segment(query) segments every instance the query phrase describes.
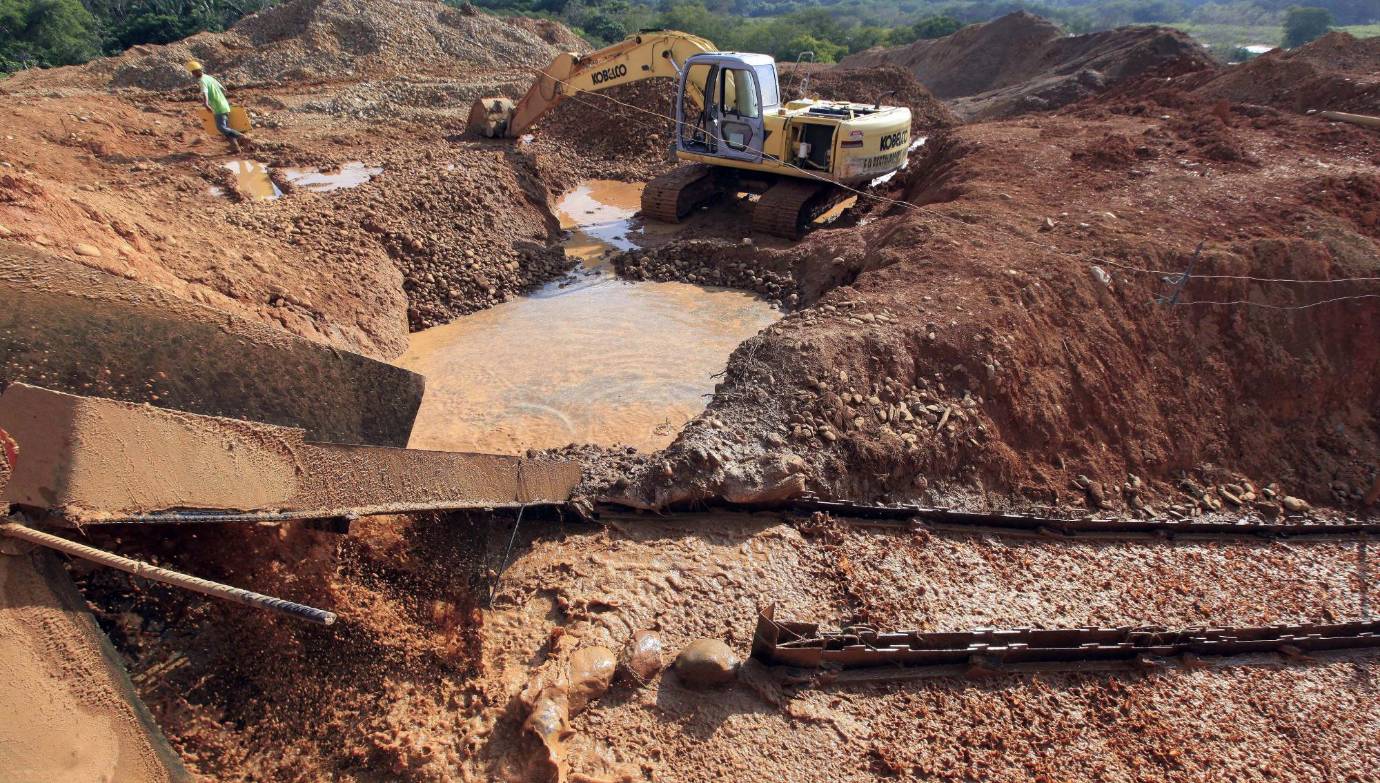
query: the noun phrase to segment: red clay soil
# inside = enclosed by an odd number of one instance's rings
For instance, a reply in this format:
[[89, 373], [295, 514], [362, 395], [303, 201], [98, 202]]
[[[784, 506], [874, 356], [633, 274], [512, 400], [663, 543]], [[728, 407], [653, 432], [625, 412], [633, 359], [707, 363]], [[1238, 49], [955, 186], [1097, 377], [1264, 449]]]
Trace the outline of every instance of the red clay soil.
[[1171, 67], [1180, 72], [1210, 68], [1216, 63], [1201, 46], [1179, 30], [1151, 26], [1126, 27], [1084, 35], [1068, 36], [1054, 23], [1021, 10], [984, 24], [971, 25], [945, 38], [916, 41], [900, 47], [870, 49], [843, 59], [841, 69], [889, 64], [906, 68], [939, 98], [952, 101], [951, 108], [965, 120], [1005, 117], [1026, 112], [1053, 109], [1098, 93], [1111, 85], [1146, 72]]
[[[789, 253], [767, 253], [768, 269], [795, 275], [800, 302], [814, 306], [791, 315], [739, 348], [712, 403], [648, 473], [641, 500], [662, 503], [712, 495], [765, 499], [806, 489], [823, 495], [886, 500], [1021, 496], [1033, 502], [1212, 509], [1214, 485], [1245, 480], [1320, 502], [1353, 505], [1380, 467], [1380, 311], [1373, 297], [1304, 307], [1328, 298], [1380, 293], [1374, 281], [1310, 285], [1196, 277], [1172, 307], [1155, 301], [1168, 291], [1159, 274], [1132, 270], [1184, 270], [1200, 240], [1205, 246], [1196, 273], [1316, 280], [1380, 276], [1374, 194], [1380, 139], [1373, 133], [1251, 107], [1227, 108], [1181, 96], [1168, 103], [1085, 103], [1070, 114], [958, 127], [931, 140], [887, 194], [924, 208], [875, 207], [859, 228], [817, 231]], [[814, 302], [821, 279], [845, 283]], [[722, 264], [740, 263], [741, 250], [722, 249]]]
[[[330, 629], [306, 625], [73, 564], [80, 583], [174, 747], [197, 773], [218, 781], [537, 781], [530, 749], [522, 742], [523, 692], [537, 671], [563, 670], [572, 650], [598, 644], [617, 651], [636, 629], [655, 629], [671, 657], [696, 637], [720, 638], [746, 656], [758, 605], [769, 597], [780, 617], [931, 630], [992, 626], [1260, 624], [1358, 615], [1366, 592], [1353, 543], [1032, 541], [952, 534], [892, 534], [841, 527], [826, 520], [798, 527], [769, 514], [610, 519], [601, 529], [526, 520], [509, 553], [507, 520], [472, 526], [461, 519], [362, 519], [346, 537], [293, 529], [206, 527], [170, 539], [165, 531], [129, 531], [95, 540], [176, 567], [335, 609], [343, 619]], [[868, 781], [884, 779], [1221, 780], [1293, 779], [1365, 780], [1376, 748], [1379, 705], [1368, 684], [1380, 666], [1373, 657], [1235, 668], [1172, 668], [1135, 674], [1049, 674], [798, 689], [749, 663], [736, 684], [709, 692], [688, 689], [670, 672], [639, 688], [624, 681], [569, 722], [565, 780], [733, 780]]]
[[473, 592], [484, 567], [470, 543], [479, 538], [457, 518], [448, 521], [383, 517], [362, 521], [349, 537], [296, 528], [256, 528], [238, 525], [210, 526], [173, 538], [160, 531], [131, 530], [117, 536], [95, 534], [96, 545], [127, 551], [203, 575], [335, 610], [342, 619], [332, 627], [309, 626], [263, 612], [239, 610], [186, 592], [129, 580], [122, 573], [72, 564], [83, 594], [98, 604], [97, 619], [124, 656], [143, 699], [189, 768], [214, 781], [369, 779], [346, 770], [410, 780], [440, 780], [434, 770], [455, 766], [464, 750], [443, 739], [458, 732], [473, 705], [465, 681], [481, 670], [479, 643], [483, 625]]
[[1204, 81], [1203, 75], [1183, 78], [1177, 86], [1192, 90], [1202, 97], [1266, 105], [1290, 111], [1329, 110], [1375, 115], [1380, 113], [1380, 37], [1358, 39], [1345, 32], [1335, 31], [1301, 47], [1290, 50], [1277, 49], [1238, 65], [1225, 68]]

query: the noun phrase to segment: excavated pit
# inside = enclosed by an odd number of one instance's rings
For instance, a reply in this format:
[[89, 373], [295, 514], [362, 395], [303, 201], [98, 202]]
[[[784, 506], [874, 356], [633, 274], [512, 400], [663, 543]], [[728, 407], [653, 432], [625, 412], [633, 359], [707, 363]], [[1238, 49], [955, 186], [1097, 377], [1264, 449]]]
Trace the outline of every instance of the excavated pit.
[[[1068, 106], [969, 126], [896, 65], [815, 73], [830, 97], [879, 97], [897, 88], [928, 140], [878, 193], [916, 206], [861, 200], [797, 245], [749, 235], [743, 223], [751, 201], [728, 198], [673, 230], [629, 220], [635, 185], [591, 182], [596, 176], [643, 182], [665, 169], [666, 125], [617, 117], [599, 100], [563, 106], [521, 143], [461, 137], [467, 104], [479, 94], [519, 95], [530, 75], [465, 48], [476, 33], [510, 42], [524, 62], [538, 66], [569, 33], [533, 21], [512, 25], [419, 1], [297, 0], [269, 16], [292, 23], [266, 43], [266, 23], [72, 69], [25, 73], [5, 83], [0, 120], [16, 137], [0, 178], [0, 236], [155, 290], [130, 307], [231, 314], [210, 358], [232, 366], [208, 386], [166, 384], [151, 360], [127, 369], [112, 355], [68, 382], [137, 402], [194, 401], [223, 416], [236, 391], [281, 375], [262, 411], [343, 437], [380, 428], [318, 413], [355, 404], [294, 391], [362, 361], [339, 348], [405, 364], [429, 376], [411, 445], [518, 452], [576, 442], [642, 449], [566, 448], [586, 464], [584, 491], [644, 505], [770, 500], [797, 494], [1141, 515], [1281, 515], [1285, 498], [1355, 515], [1377, 476], [1377, 319], [1365, 277], [1376, 277], [1375, 134], [1289, 114], [1304, 98], [1246, 78], [1299, 65], [1282, 57], [1234, 74], [1190, 55], [1184, 76], [1121, 67], [1116, 49], [1162, 33], [1120, 32], [1088, 62], [1120, 76], [1111, 84], [1053, 83], [1046, 72], [1002, 72], [992, 115]], [[638, 630], [655, 630], [671, 653], [704, 636], [746, 653], [759, 602], [825, 625], [943, 630], [995, 625], [1255, 624], [1356, 618], [1369, 610], [1374, 555], [1356, 542], [1102, 542], [874, 532], [771, 515], [617, 516], [592, 529], [530, 515], [518, 526], [512, 514], [370, 518], [340, 536], [297, 525], [89, 531], [92, 544], [340, 613], [335, 628], [304, 627], [75, 563], [68, 566], [171, 745], [194, 773], [216, 780], [532, 780], [553, 772], [522, 727], [578, 648], [619, 648]], [[659, 674], [642, 687], [623, 682], [557, 727], [566, 780], [1107, 779], [1369, 779], [1377, 748], [1374, 658], [1350, 660], [1111, 676], [1066, 674], [796, 690], [748, 666], [740, 683], [706, 695]], [[224, 148], [195, 129], [191, 102], [168, 92], [107, 93], [110, 84], [174, 88], [188, 53], [205, 58], [262, 123], [255, 154], [281, 198], [207, 198], [207, 187], [233, 187]], [[259, 334], [244, 322], [309, 339], [310, 378], [252, 362]], [[1334, 36], [1306, 58], [1326, 72], [1332, 47], [1348, 50], [1346, 75], [1313, 74], [1357, 110], [1374, 96], [1337, 80], [1375, 72], [1364, 48]], [[1186, 298], [1252, 304], [1163, 306], [1157, 270], [1180, 270], [1204, 238], [1203, 271], [1262, 280], [1195, 278]], [[322, 194], [295, 171], [362, 173], [355, 162], [384, 173]], [[298, 83], [315, 55], [359, 72], [341, 82]], [[23, 344], [25, 378], [56, 374], [52, 357]], [[1326, 279], [1337, 304], [1269, 279]], [[664, 83], [614, 92], [626, 102], [665, 103]], [[1052, 51], [1093, 41], [1049, 37]], [[363, 35], [359, 17], [387, 34]]]
[[606, 257], [613, 251], [635, 248], [646, 234], [668, 231], [635, 219], [641, 186], [596, 179], [580, 184], [554, 205], [563, 227], [571, 232], [564, 251], [579, 264], [576, 272], [517, 299], [416, 334], [398, 363], [428, 378], [428, 390], [413, 431], [411, 447], [515, 453], [579, 443], [653, 451], [668, 445], [684, 424], [702, 411], [733, 348], [780, 317], [770, 305], [746, 293], [679, 282], [631, 282], [615, 277]]

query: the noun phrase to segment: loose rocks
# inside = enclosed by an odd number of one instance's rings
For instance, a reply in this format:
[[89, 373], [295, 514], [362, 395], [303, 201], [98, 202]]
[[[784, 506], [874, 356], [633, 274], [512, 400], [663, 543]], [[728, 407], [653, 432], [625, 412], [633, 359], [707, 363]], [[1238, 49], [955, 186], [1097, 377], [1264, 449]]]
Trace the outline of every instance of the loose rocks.
[[674, 664], [675, 671], [685, 685], [696, 688], [718, 686], [734, 680], [741, 662], [736, 653], [722, 641], [711, 639], [701, 639], [693, 642], [681, 651]]
[[1293, 513], [1303, 513], [1309, 511], [1312, 506], [1302, 499], [1291, 496], [1285, 496], [1280, 502], [1286, 511]]
[[664, 667], [662, 655], [663, 643], [659, 636], [651, 631], [642, 630], [634, 633], [623, 649], [620, 664], [625, 676], [640, 685], [644, 685], [656, 677]]
[[600, 645], [579, 649], [571, 657], [568, 664], [569, 686], [569, 708], [572, 713], [576, 713], [605, 693], [611, 684], [616, 668], [616, 663], [613, 653]]

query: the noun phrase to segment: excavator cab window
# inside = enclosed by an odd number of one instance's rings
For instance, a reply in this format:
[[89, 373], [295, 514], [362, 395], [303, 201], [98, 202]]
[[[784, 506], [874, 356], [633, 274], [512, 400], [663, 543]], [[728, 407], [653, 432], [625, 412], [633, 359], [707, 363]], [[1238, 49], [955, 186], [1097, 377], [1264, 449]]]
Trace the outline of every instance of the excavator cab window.
[[755, 70], [758, 78], [763, 109], [768, 111], [777, 107], [780, 102], [778, 79], [775, 63], [767, 65], [757, 65]]
[[678, 109], [679, 125], [679, 150], [739, 160], [758, 161], [761, 157], [765, 136], [764, 117], [778, 95], [774, 68], [769, 67], [765, 73], [771, 77], [771, 90], [764, 94], [760, 55], [733, 56], [721, 53], [702, 54], [703, 62], [690, 58], [683, 71]]
[[739, 151], [748, 149], [752, 142], [754, 134], [752, 125], [742, 120], [761, 118], [761, 109], [755, 76], [753, 70], [734, 68], [725, 68], [720, 70], [718, 101], [722, 141], [729, 147]]
[[[683, 118], [683, 123], [680, 127], [681, 144], [686, 148], [704, 152], [714, 152], [717, 148], [717, 128], [713, 118], [713, 101], [708, 99], [704, 100], [704, 109], [700, 108], [692, 98], [690, 89], [681, 92], [681, 104], [679, 116]], [[717, 65], [709, 64], [691, 64], [684, 78], [689, 85], [695, 85], [704, 96], [712, 96], [716, 94], [716, 85], [719, 69]]]
[[755, 77], [751, 70], [733, 68], [723, 70], [720, 93], [720, 105], [724, 116], [735, 116], [747, 118], [756, 118], [761, 116]]

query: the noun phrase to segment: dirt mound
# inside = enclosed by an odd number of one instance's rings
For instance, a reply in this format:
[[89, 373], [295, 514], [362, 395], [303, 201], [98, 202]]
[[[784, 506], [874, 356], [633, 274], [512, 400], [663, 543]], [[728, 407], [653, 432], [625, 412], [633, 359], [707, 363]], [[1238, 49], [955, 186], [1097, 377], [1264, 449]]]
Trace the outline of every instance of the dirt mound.
[[1226, 99], [1233, 102], [1263, 104], [1290, 111], [1333, 110], [1373, 114], [1380, 113], [1380, 38], [1358, 39], [1344, 32], [1332, 32], [1313, 42], [1293, 50], [1275, 50], [1242, 64], [1225, 69], [1196, 88], [1195, 92], [1202, 97]]
[[880, 101], [885, 104], [905, 106], [911, 109], [913, 132], [949, 127], [959, 123], [958, 117], [908, 71], [898, 65], [846, 68], [815, 66], [796, 67], [786, 63], [781, 69], [782, 92], [787, 100], [809, 97], [830, 100], [845, 100], [870, 103]]
[[457, 67], [511, 68], [518, 63], [534, 66], [548, 62], [555, 50], [535, 33], [490, 16], [467, 13], [431, 0], [297, 0], [247, 16], [225, 33], [202, 33], [166, 46], [137, 46], [114, 58], [105, 58], [82, 66], [21, 76], [12, 86], [43, 86], [128, 87], [157, 90], [184, 88], [189, 84], [184, 62], [197, 58], [226, 85], [241, 86], [293, 80], [314, 82], [345, 77], [374, 77], [405, 73], [457, 73]]
[[673, 105], [677, 83], [669, 79], [651, 79], [646, 81], [623, 85], [596, 93], [571, 96], [549, 113], [531, 130], [532, 141], [525, 147], [533, 152], [548, 187], [557, 192], [568, 189], [581, 179], [594, 178], [634, 181], [648, 180], [675, 165], [667, 150], [674, 141]]
[[[856, 230], [819, 230], [770, 266], [796, 275], [796, 290], [806, 305], [738, 348], [713, 403], [661, 457], [670, 467], [648, 473], [652, 502], [688, 501], [710, 495], [768, 497], [804, 474], [806, 491], [839, 497], [961, 502], [971, 487], [1006, 487], [1038, 503], [1084, 502], [1081, 474], [1106, 487], [1095, 502], [1135, 508], [1136, 501], [1191, 514], [1200, 500], [1178, 482], [1187, 473], [1207, 483], [1248, 479], [1320, 502], [1352, 503], [1373, 479], [1376, 427], [1374, 308], [1355, 296], [1373, 294], [1375, 273], [1374, 133], [1348, 133], [1320, 146], [1311, 136], [1320, 126], [1305, 118], [1177, 110], [1163, 108], [1152, 114], [1095, 121], [1055, 113], [1006, 123], [967, 124], [937, 135], [884, 194], [924, 207], [875, 209]], [[1162, 271], [1184, 269], [1198, 242], [1207, 241], [1197, 269], [1241, 279], [1196, 279], [1177, 308], [1160, 304]], [[1264, 190], [1255, 187], [1264, 161], [1296, 160], [1305, 152], [1330, 167], [1325, 182], [1313, 168], [1284, 170], [1290, 179]], [[637, 268], [658, 279], [677, 266], [644, 257]], [[1323, 287], [1276, 284], [1251, 279], [1339, 280]], [[826, 277], [838, 282], [816, 302], [809, 281]], [[733, 266], [741, 259], [708, 252], [704, 263]], [[1225, 412], [1211, 425], [1202, 421], [1203, 409]], [[1218, 184], [1206, 190], [1187, 168]], [[1142, 481], [1157, 487], [1117, 496]]]
[[504, 19], [508, 24], [534, 34], [558, 50], [580, 53], [586, 53], [592, 50], [590, 44], [561, 23], [553, 20], [518, 16]]
[[969, 26], [946, 38], [917, 41], [901, 47], [871, 49], [843, 59], [842, 68], [895, 64], [910, 71], [939, 98], [951, 100], [954, 111], [965, 120], [994, 118], [1059, 107], [1098, 93], [1110, 85], [1145, 72], [1171, 65], [1182, 71], [1211, 67], [1215, 62], [1203, 48], [1181, 31], [1158, 27], [1127, 27], [1085, 35], [1066, 36], [1056, 24], [1026, 12], [1016, 12], [984, 24]]

